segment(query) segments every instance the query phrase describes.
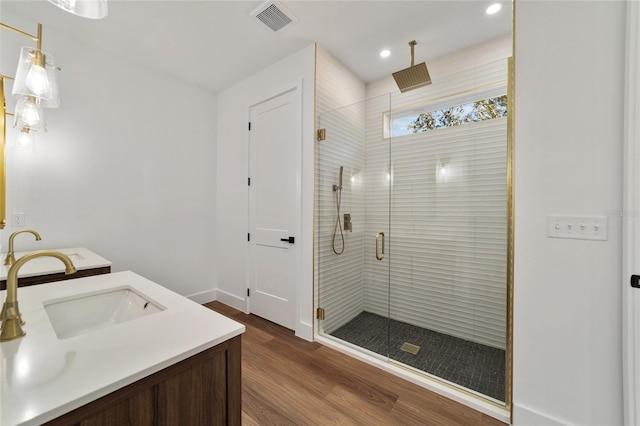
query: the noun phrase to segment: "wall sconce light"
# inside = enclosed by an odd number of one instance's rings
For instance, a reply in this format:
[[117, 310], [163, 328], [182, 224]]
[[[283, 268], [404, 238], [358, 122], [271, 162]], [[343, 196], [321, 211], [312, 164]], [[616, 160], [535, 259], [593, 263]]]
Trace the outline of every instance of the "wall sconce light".
[[35, 140], [33, 131], [27, 127], [21, 127], [20, 133], [16, 139], [15, 144], [15, 149], [31, 151], [35, 151]]
[[107, 0], [48, 0], [49, 2], [66, 11], [79, 16], [92, 19], [100, 19], [106, 17], [108, 13], [108, 9]]
[[46, 131], [46, 122], [43, 107], [37, 98], [30, 96], [23, 96], [18, 99], [14, 115], [14, 122], [13, 127], [26, 128], [36, 131]]
[[[8, 29], [18, 34], [36, 41], [36, 48], [28, 47], [22, 47], [15, 78], [0, 74], [0, 103], [2, 110], [0, 118], [0, 229], [4, 229], [6, 225], [6, 184], [5, 161], [6, 129], [6, 115], [14, 115], [14, 127], [20, 128], [20, 132], [16, 141], [17, 146], [33, 149], [34, 143], [34, 131], [46, 131], [44, 108], [57, 108], [60, 103], [57, 81], [57, 68], [54, 63], [53, 57], [41, 50], [42, 38], [42, 25], [38, 23], [37, 32], [35, 36], [0, 22], [0, 28]], [[4, 84], [4, 79], [14, 80], [12, 94], [17, 98], [16, 111], [12, 114], [6, 111]]]
[[44, 107], [51, 108], [57, 108], [60, 104], [56, 74], [57, 70], [54, 64], [54, 60], [52, 56], [41, 51], [39, 47], [35, 49], [27, 47], [22, 47], [12, 92], [15, 97], [31, 97], [37, 99], [38, 103]]
[[435, 174], [436, 182], [442, 183], [450, 180], [451, 176], [451, 161], [448, 159], [444, 160], [438, 160], [436, 164], [436, 170]]

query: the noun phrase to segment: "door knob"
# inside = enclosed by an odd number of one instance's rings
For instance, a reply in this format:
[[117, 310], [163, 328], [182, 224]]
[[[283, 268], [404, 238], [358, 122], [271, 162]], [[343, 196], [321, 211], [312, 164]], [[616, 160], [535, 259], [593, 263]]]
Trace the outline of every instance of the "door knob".
[[281, 238], [280, 241], [285, 242], [289, 242], [287, 243], [294, 244], [295, 242], [295, 238], [292, 236], [291, 236], [287, 238]]

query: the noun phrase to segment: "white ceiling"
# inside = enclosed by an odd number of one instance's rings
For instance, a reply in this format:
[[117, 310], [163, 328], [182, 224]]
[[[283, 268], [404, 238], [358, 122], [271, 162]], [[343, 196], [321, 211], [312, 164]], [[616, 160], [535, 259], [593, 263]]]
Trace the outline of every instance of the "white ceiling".
[[[491, 16], [485, 15], [486, 6], [496, 2], [491, 0], [403, 1], [398, 0], [376, 1], [301, 1], [285, 0], [281, 2], [299, 21], [277, 34], [249, 14], [264, 1], [171, 0], [109, 0], [109, 16], [101, 20], [90, 20], [71, 15], [42, 0], [2, 0], [1, 9], [41, 22], [45, 28], [44, 47], [46, 51], [46, 28], [62, 32], [129, 60], [145, 64], [217, 92], [241, 80], [314, 42], [323, 46], [365, 82], [375, 81], [410, 65], [409, 41], [415, 39], [417, 43], [415, 54], [418, 63], [511, 32], [511, 2], [505, 1], [501, 11]], [[381, 59], [379, 53], [384, 47], [393, 51], [389, 58]]]

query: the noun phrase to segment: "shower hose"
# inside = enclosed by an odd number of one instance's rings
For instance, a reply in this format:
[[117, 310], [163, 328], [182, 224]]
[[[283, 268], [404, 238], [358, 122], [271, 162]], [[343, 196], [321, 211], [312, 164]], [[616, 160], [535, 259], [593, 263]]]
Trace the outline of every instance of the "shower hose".
[[[337, 213], [336, 220], [333, 233], [332, 244], [332, 249], [335, 254], [340, 255], [344, 252], [345, 247], [344, 240], [344, 235], [342, 225], [340, 219], [340, 213], [341, 195], [342, 189], [338, 186], [335, 191], [336, 195], [336, 199]], [[342, 246], [339, 252], [336, 248], [336, 238], [338, 229], [339, 229]]]

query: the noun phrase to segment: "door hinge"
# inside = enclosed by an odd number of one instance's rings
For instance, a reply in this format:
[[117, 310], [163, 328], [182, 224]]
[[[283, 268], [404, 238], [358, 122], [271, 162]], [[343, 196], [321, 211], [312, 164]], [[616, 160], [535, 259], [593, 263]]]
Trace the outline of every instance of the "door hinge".
[[251, 184], [251, 179], [249, 176], [248, 181], [248, 186], [252, 185]]
[[251, 122], [248, 122], [248, 129], [250, 132], [251, 128]]
[[322, 141], [326, 139], [326, 129], [322, 128], [317, 130], [317, 139], [318, 141]]
[[631, 281], [630, 283], [632, 287], [636, 288], [640, 288], [640, 276], [638, 275], [632, 275], [631, 277]]
[[250, 290], [251, 289], [247, 288], [247, 297], [251, 296], [250, 295]]
[[324, 320], [325, 318], [325, 313], [324, 309], [319, 307], [316, 311], [316, 318], [319, 320]]
[[248, 233], [247, 236], [247, 241], [250, 241], [250, 233]]

